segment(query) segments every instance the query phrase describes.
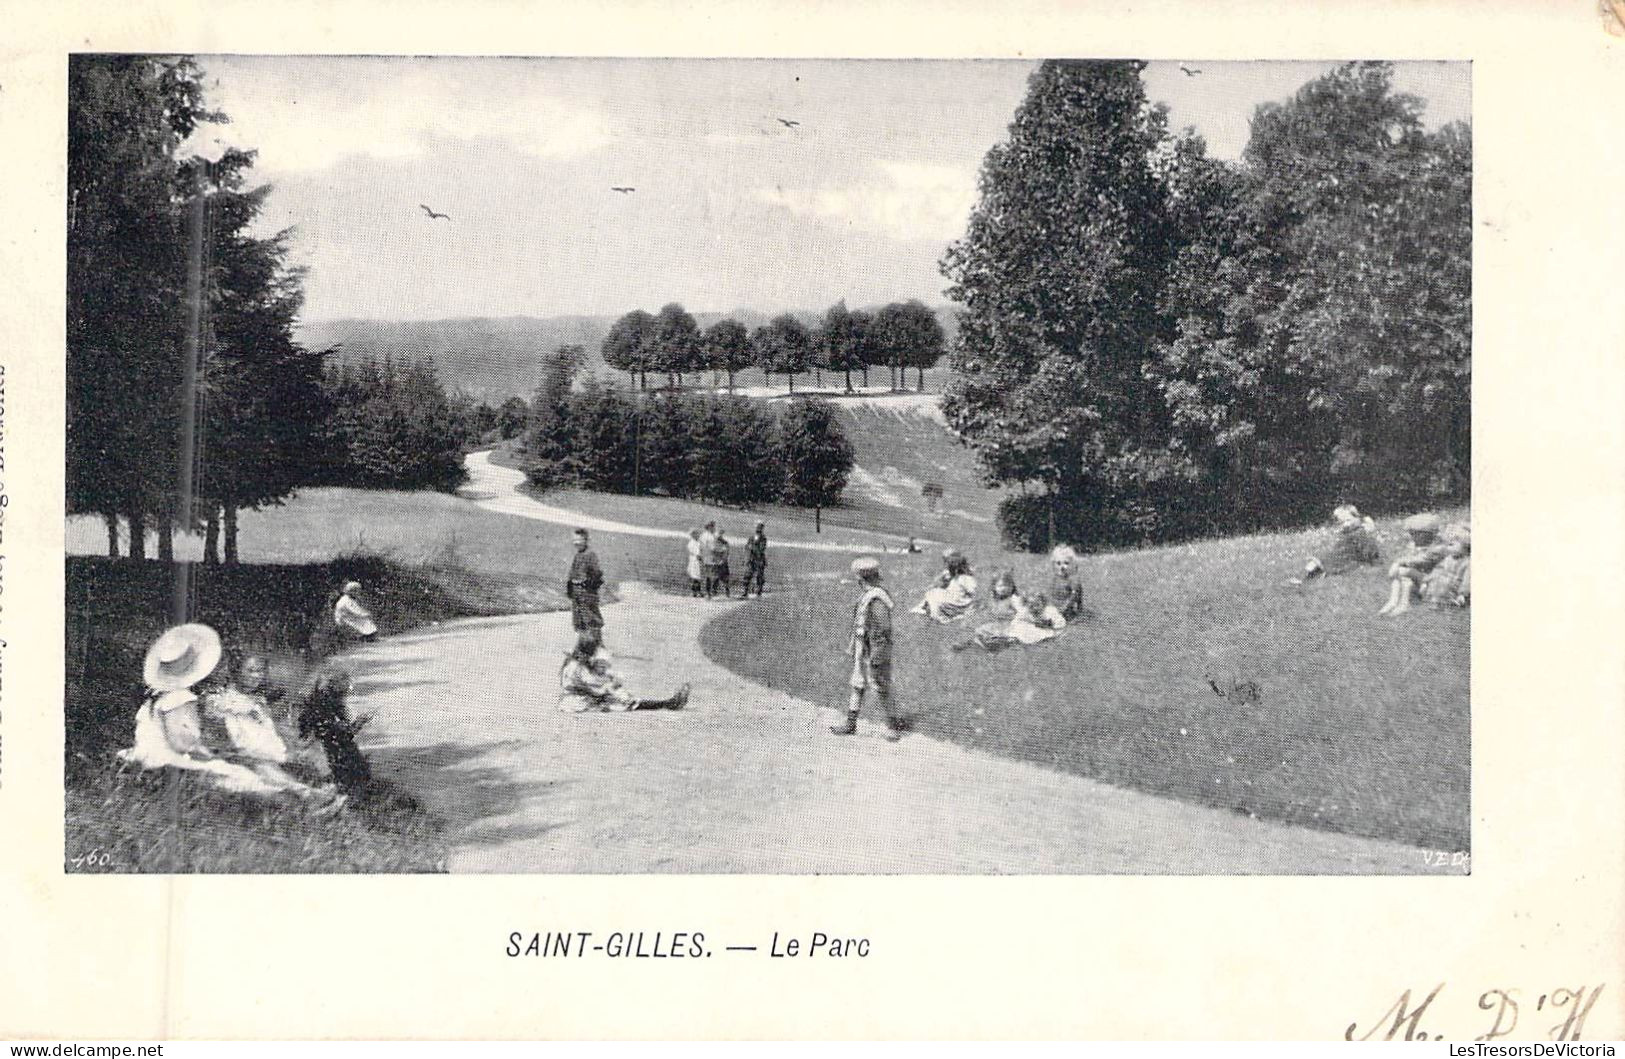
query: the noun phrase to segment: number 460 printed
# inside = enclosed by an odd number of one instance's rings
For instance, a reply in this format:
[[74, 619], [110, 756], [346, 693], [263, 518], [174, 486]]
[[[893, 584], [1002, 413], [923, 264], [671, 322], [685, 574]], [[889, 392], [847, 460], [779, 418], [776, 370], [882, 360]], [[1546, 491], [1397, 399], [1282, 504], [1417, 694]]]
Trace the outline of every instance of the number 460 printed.
[[91, 871], [114, 867], [114, 858], [112, 852], [98, 847], [69, 858], [67, 863], [76, 869], [91, 870]]

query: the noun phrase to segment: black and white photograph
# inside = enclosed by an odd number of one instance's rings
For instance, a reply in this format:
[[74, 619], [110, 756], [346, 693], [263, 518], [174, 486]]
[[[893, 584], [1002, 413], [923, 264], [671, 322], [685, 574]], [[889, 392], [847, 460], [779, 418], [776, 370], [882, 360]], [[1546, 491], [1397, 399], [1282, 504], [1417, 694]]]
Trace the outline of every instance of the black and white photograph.
[[1473, 871], [1472, 546], [1474, 63], [1464, 60], [568, 58], [85, 51], [67, 56], [63, 849], [66, 873], [693, 875], [1471, 875]]

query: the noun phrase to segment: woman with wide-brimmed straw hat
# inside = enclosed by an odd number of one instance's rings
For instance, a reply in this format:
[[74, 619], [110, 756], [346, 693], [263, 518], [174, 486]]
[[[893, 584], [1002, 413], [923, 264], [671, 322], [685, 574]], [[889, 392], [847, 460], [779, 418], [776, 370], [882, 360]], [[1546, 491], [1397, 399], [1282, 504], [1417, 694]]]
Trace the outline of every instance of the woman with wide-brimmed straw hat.
[[224, 759], [205, 741], [199, 697], [192, 687], [212, 674], [221, 659], [222, 649], [218, 633], [204, 624], [187, 624], [168, 629], [148, 648], [143, 665], [143, 679], [148, 691], [136, 717], [134, 746], [118, 753], [120, 760], [148, 769], [171, 767], [209, 774], [223, 789], [252, 794], [271, 794], [277, 791], [249, 769]]

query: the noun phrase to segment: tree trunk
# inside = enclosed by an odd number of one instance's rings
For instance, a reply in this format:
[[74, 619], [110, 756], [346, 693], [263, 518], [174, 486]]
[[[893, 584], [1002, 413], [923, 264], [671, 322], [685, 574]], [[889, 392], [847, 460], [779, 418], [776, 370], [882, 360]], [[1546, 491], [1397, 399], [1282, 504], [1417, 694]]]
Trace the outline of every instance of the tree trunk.
[[640, 377], [640, 389], [646, 392], [647, 390], [647, 372], [641, 369], [639, 373]]
[[917, 367], [918, 379], [918, 384], [917, 388], [918, 392], [922, 393], [924, 392], [923, 379], [923, 366], [921, 367]]
[[896, 366], [893, 364], [888, 364], [889, 392], [896, 392], [897, 388], [897, 379]]
[[730, 367], [727, 372], [728, 382], [728, 391], [731, 396], [734, 393], [735, 385], [735, 371]]
[[211, 504], [206, 521], [203, 560], [204, 564], [215, 564], [219, 562], [218, 549], [220, 531], [219, 510]]
[[144, 514], [138, 511], [131, 511], [127, 517], [130, 536], [128, 554], [131, 559], [146, 559], [145, 539], [146, 527]]
[[638, 379], [636, 369], [629, 369], [629, 389], [635, 392], [638, 388]]
[[821, 505], [815, 505], [815, 533], [821, 533]]
[[847, 393], [852, 393], [853, 390], [850, 367], [845, 370], [845, 389]]
[[788, 374], [789, 390], [789, 394], [794, 394], [795, 390], [794, 389], [795, 375], [791, 373]]
[[815, 377], [816, 381], [815, 384], [817, 388], [822, 388], [821, 372], [821, 368], [815, 367]]
[[167, 517], [161, 519], [157, 527], [158, 539], [158, 557], [162, 562], [170, 563], [174, 562], [173, 535], [173, 525]]
[[869, 368], [866, 363], [861, 369], [863, 380], [863, 386], [866, 390], [869, 385], [869, 377], [868, 372]]
[[104, 511], [103, 516], [107, 532], [108, 550], [108, 557], [115, 558], [120, 557], [119, 546], [119, 527], [117, 514]]
[[224, 560], [227, 564], [235, 564], [239, 563], [238, 548], [238, 523], [237, 518], [238, 510], [235, 504], [227, 502], [224, 509], [224, 545], [225, 549]]

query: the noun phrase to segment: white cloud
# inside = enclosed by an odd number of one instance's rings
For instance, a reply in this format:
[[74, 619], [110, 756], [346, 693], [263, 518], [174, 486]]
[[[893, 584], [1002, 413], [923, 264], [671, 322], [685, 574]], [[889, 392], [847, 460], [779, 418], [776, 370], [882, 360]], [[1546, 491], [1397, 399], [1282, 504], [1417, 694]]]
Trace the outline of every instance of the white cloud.
[[787, 188], [781, 185], [754, 189], [757, 199], [785, 209], [793, 214], [838, 222], [866, 231], [909, 240], [949, 240], [962, 234], [976, 195], [974, 173], [943, 165], [888, 161], [875, 163], [876, 180], [840, 187]]
[[230, 125], [205, 127], [194, 138], [192, 148], [208, 156], [229, 145], [259, 151], [259, 168], [275, 173], [320, 170], [349, 155], [394, 159], [422, 156], [436, 140], [463, 141], [496, 140], [535, 157], [574, 157], [603, 148], [615, 139], [603, 110], [549, 94], [533, 77], [516, 76], [524, 71], [484, 65], [475, 68], [426, 61], [414, 66], [345, 59], [284, 63], [276, 70], [266, 70], [264, 59], [206, 58], [211, 100], [231, 117]]

